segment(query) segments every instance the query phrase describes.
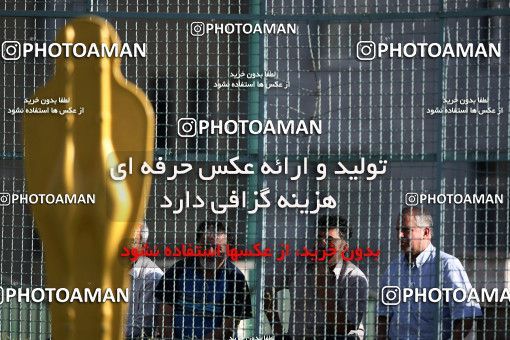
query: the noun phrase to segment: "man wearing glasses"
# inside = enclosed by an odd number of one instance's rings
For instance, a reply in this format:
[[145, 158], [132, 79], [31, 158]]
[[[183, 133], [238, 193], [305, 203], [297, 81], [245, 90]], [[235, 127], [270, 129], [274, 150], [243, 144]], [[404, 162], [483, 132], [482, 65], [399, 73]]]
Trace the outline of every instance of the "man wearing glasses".
[[434, 320], [437, 313], [437, 303], [442, 303], [442, 316], [442, 335], [438, 338], [447, 339], [461, 339], [469, 334], [475, 317], [482, 315], [480, 305], [474, 301], [458, 302], [451, 298], [435, 303], [421, 297], [416, 302], [414, 296], [406, 301], [401, 301], [401, 296], [392, 291], [411, 287], [412, 291], [425, 292], [433, 288], [439, 288], [437, 284], [440, 281], [443, 288], [451, 292], [455, 290], [463, 290], [467, 296], [472, 287], [465, 270], [460, 261], [453, 256], [442, 252], [437, 252], [431, 242], [432, 234], [432, 216], [427, 210], [421, 207], [405, 207], [397, 219], [396, 228], [402, 254], [399, 258], [393, 261], [381, 279], [381, 295], [379, 301], [378, 316], [378, 334], [380, 339], [438, 339], [435, 332], [438, 320]]
[[[324, 260], [308, 263], [291, 278], [287, 279], [284, 287], [290, 290], [290, 306], [289, 331], [285, 338], [294, 339], [363, 339], [364, 335], [363, 320], [368, 297], [368, 282], [363, 272], [351, 262], [346, 262], [342, 260], [341, 252], [348, 246], [347, 241], [351, 234], [346, 220], [340, 216], [322, 216], [318, 222], [318, 250], [328, 250], [331, 255]], [[281, 335], [283, 331], [281, 319], [273, 300], [277, 289], [268, 288], [265, 292], [265, 311], [276, 335]]]

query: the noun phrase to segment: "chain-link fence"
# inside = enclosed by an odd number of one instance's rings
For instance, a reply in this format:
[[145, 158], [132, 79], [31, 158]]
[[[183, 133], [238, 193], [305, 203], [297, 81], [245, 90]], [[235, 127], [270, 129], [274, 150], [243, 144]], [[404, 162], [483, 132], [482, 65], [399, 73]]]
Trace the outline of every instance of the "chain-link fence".
[[[194, 170], [170, 180], [161, 174], [154, 177], [146, 218], [149, 244], [174, 247], [183, 244], [218, 244], [218, 221], [224, 225], [230, 246], [247, 249], [260, 242], [261, 249], [270, 248], [274, 256], [255, 256], [225, 263], [209, 277], [198, 269], [212, 265], [188, 258], [181, 262], [162, 255], [153, 259], [165, 274], [158, 289], [156, 315], [145, 327], [147, 332], [160, 337], [161, 325], [174, 330], [173, 337], [201, 337], [213, 329], [236, 329], [238, 338], [278, 333], [277, 315], [284, 331], [293, 337], [317, 338], [349, 333], [374, 338], [383, 315], [391, 338], [439, 338], [458, 326], [454, 320], [474, 320], [471, 338], [500, 339], [508, 337], [509, 317], [508, 299], [480, 302], [480, 307], [446, 302], [406, 303], [391, 307], [380, 303], [382, 286], [428, 289], [434, 287], [488, 289], [510, 290], [509, 123], [510, 99], [509, 54], [510, 2], [497, 0], [307, 1], [151, 1], [6, 0], [0, 7], [3, 41], [52, 43], [58, 30], [74, 17], [90, 14], [104, 17], [114, 26], [123, 42], [147, 44], [145, 58], [122, 58], [123, 75], [147, 93], [156, 112], [155, 153], [169, 170], [188, 162]], [[24, 194], [22, 114], [9, 113], [52, 77], [55, 59], [30, 53], [17, 60], [2, 60], [1, 193]], [[29, 288], [44, 287], [44, 256], [28, 204], [1, 205], [0, 286]], [[51, 336], [47, 304], [12, 301], [1, 304], [0, 338], [13, 339], [40, 339]], [[260, 121], [262, 126], [303, 122], [320, 124], [321, 133], [256, 134], [226, 133], [230, 126], [205, 130], [186, 138], [181, 119], [220, 125], [228, 121]], [[499, 56], [430, 56], [447, 45], [489, 49], [491, 44], [499, 48]], [[437, 44], [424, 55], [405, 56], [381, 52], [381, 44]], [[432, 247], [420, 242], [422, 257], [411, 256], [407, 268], [403, 253], [414, 227], [418, 227], [421, 241], [431, 235]], [[346, 238], [350, 249], [321, 268], [330, 258], [317, 259], [312, 252], [320, 246], [343, 247]], [[414, 214], [416, 226], [404, 217], [398, 219], [402, 207], [422, 202], [431, 214]], [[221, 173], [208, 180], [213, 168], [231, 164], [233, 158], [241, 168], [251, 163], [256, 171]], [[341, 215], [339, 233], [320, 227], [319, 216]], [[196, 238], [199, 224], [211, 220], [213, 238]], [[192, 197], [193, 202], [181, 210], [165, 208], [165, 197], [174, 203]], [[256, 26], [276, 30], [262, 34], [246, 32]], [[273, 173], [259, 170], [264, 162], [276, 169]], [[208, 204], [226, 207], [213, 212]], [[207, 207], [194, 203], [198, 195]], [[332, 196], [335, 206], [323, 199]], [[453, 255], [459, 262], [439, 252]]]

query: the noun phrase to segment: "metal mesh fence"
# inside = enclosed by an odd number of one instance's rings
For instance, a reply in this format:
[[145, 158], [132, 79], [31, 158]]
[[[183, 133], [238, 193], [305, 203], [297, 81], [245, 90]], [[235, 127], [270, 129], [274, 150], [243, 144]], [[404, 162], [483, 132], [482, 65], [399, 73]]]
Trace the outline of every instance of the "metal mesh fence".
[[[225, 224], [230, 245], [244, 249], [260, 242], [262, 249], [271, 248], [275, 255], [227, 262], [231, 266], [202, 277], [202, 261], [187, 258], [183, 263], [163, 256], [153, 259], [165, 274], [161, 281], [154, 278], [145, 290], [153, 289], [164, 304], [141, 306], [146, 332], [158, 338], [161, 324], [172, 331], [175, 338], [204, 336], [205, 330], [223, 329], [219, 338], [229, 337], [227, 319], [242, 320], [234, 326], [239, 338], [276, 333], [275, 320], [269, 321], [271, 311], [280, 317], [284, 330], [293, 338], [317, 338], [350, 333], [349, 324], [362, 322], [364, 338], [375, 338], [379, 315], [387, 315], [392, 338], [439, 338], [456, 324], [445, 315], [457, 310], [447, 303], [401, 304], [383, 314], [381, 289], [385, 284], [403, 288], [446, 287], [463, 285], [447, 273], [463, 271], [443, 258], [439, 250], [457, 257], [474, 289], [510, 289], [509, 122], [510, 101], [509, 54], [509, 2], [488, 0], [360, 1], [186, 1], [131, 1], [13, 0], [0, 5], [2, 41], [53, 43], [57, 30], [78, 15], [94, 14], [104, 17], [116, 28], [122, 41], [148, 44], [146, 58], [122, 58], [122, 73], [148, 94], [156, 114], [155, 159], [161, 158], [167, 169], [190, 162], [194, 171], [170, 181], [164, 176], [154, 176], [146, 217], [149, 245], [214, 244], [218, 239], [196, 239], [197, 228], [204, 219]], [[23, 171], [23, 139], [20, 114], [8, 114], [53, 76], [54, 59], [29, 55], [16, 61], [3, 60], [0, 82], [2, 94], [1, 193], [20, 194], [27, 191]], [[0, 287], [33, 288], [44, 286], [44, 256], [28, 204], [1, 205]], [[426, 202], [433, 220], [431, 274], [390, 266], [402, 256], [396, 224], [397, 217], [412, 195], [502, 195], [503, 202], [455, 203]], [[357, 59], [357, 42], [501, 44], [501, 57], [391, 58], [387, 55], [366, 62]], [[322, 123], [321, 135], [255, 135], [206, 133], [190, 137], [180, 137], [179, 119], [205, 120], [313, 121]], [[323, 215], [342, 215], [352, 231], [349, 249], [380, 250], [380, 255], [342, 262], [330, 271], [300, 255], [305, 247], [315, 249], [326, 236], [318, 234], [318, 218]], [[41, 339], [50, 337], [50, 320], [47, 303], [13, 302], [0, 304], [0, 339]], [[507, 301], [481, 303], [481, 314], [475, 318], [471, 338], [498, 339], [507, 338], [510, 316]], [[194, 22], [211, 23], [296, 24], [297, 34], [190, 34]], [[204, 181], [196, 170], [203, 167], [205, 174], [239, 156], [238, 165], [252, 164], [258, 169], [265, 162], [275, 167], [286, 159], [290, 174], [267, 175], [259, 171], [249, 175], [224, 175]], [[163, 196], [174, 202], [199, 195], [204, 201], [225, 204], [245, 190], [248, 204], [217, 214], [206, 208], [165, 209]], [[215, 84], [233, 81], [232, 74], [274, 72], [270, 80], [286, 84], [286, 88], [220, 88]], [[336, 207], [309, 214], [292, 207], [280, 208], [276, 203], [281, 195], [289, 199], [304, 200], [331, 195], [337, 201]], [[363, 160], [380, 166], [379, 160], [387, 160], [387, 171], [373, 180], [334, 174], [339, 162], [351, 170]], [[495, 113], [446, 114], [428, 111], [449, 108], [452, 100], [477, 99], [468, 107], [473, 110], [494, 109]], [[268, 190], [272, 206], [250, 213], [263, 189]], [[280, 261], [275, 258], [287, 244], [290, 250]], [[308, 173], [298, 176], [297, 167], [307, 163]], [[322, 163], [329, 170], [323, 180], [318, 169]]]

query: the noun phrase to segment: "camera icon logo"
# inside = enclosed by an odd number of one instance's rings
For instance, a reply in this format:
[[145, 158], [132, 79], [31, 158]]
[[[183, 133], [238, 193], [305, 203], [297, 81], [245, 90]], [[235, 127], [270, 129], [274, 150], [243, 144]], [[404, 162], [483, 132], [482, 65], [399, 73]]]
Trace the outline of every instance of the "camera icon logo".
[[419, 197], [418, 193], [406, 193], [405, 198], [405, 204], [408, 206], [414, 206], [418, 205]]
[[357, 44], [357, 58], [360, 60], [373, 60], [376, 56], [376, 44], [372, 41], [359, 41]]
[[16, 60], [20, 59], [21, 55], [21, 46], [20, 42], [16, 41], [4, 41], [1, 46], [1, 54], [3, 59], [6, 60]]
[[196, 130], [197, 123], [196, 119], [192, 118], [182, 118], [178, 120], [178, 135], [181, 137], [194, 137], [197, 133], [197, 128]]
[[205, 32], [205, 24], [202, 22], [192, 22], [191, 25], [191, 35], [194, 36], [203, 36]]
[[11, 204], [11, 197], [9, 193], [0, 193], [0, 206], [7, 206]]
[[398, 305], [401, 301], [401, 292], [400, 287], [396, 286], [386, 286], [382, 288], [382, 296], [381, 301], [384, 305], [391, 306]]

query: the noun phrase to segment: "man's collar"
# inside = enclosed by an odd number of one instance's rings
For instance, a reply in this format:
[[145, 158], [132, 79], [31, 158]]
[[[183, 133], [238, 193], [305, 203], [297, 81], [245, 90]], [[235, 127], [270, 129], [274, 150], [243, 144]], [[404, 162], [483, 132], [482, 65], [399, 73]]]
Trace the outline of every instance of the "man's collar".
[[343, 267], [347, 265], [344, 261], [340, 259], [340, 261], [335, 264], [337, 265], [333, 265], [329, 266], [329, 270], [333, 272], [337, 278], [338, 278], [343, 268]]
[[[419, 269], [422, 265], [426, 263], [426, 262], [432, 254], [433, 253], [435, 252], [436, 248], [430, 243], [417, 257], [414, 264]], [[411, 265], [408, 261], [407, 255], [403, 253], [402, 258], [402, 262]]]
[[129, 274], [133, 277], [137, 276], [138, 274], [141, 270], [152, 269], [159, 269], [159, 267], [149, 258], [145, 256], [141, 256], [135, 261], [130, 269]]
[[435, 247], [434, 247], [431, 242], [426, 249], [420, 253], [416, 259], [416, 266], [419, 268], [426, 262], [435, 250]]

